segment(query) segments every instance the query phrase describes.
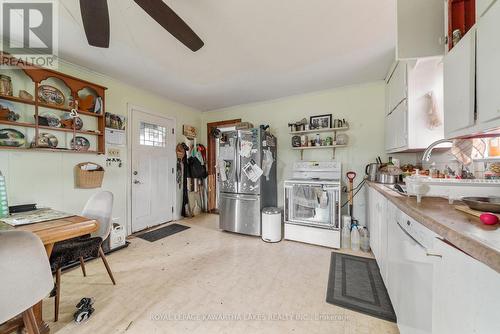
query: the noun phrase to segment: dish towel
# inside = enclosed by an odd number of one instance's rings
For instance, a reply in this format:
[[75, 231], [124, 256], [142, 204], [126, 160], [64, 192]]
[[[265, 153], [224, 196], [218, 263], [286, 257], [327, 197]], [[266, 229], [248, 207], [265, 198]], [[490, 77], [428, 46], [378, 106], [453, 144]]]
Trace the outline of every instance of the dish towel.
[[451, 154], [462, 164], [466, 166], [471, 164], [473, 161], [473, 159], [480, 159], [484, 158], [484, 153], [486, 149], [486, 144], [484, 140], [480, 138], [474, 139], [460, 139], [454, 140], [451, 150]]

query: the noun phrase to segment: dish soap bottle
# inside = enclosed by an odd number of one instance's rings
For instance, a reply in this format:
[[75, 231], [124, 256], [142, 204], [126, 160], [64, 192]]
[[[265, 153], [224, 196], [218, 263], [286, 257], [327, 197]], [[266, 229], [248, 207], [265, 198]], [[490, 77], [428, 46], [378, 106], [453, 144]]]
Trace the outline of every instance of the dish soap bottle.
[[7, 195], [6, 182], [5, 178], [1, 172], [0, 170], [0, 218], [4, 218], [9, 216], [9, 209], [7, 199]]

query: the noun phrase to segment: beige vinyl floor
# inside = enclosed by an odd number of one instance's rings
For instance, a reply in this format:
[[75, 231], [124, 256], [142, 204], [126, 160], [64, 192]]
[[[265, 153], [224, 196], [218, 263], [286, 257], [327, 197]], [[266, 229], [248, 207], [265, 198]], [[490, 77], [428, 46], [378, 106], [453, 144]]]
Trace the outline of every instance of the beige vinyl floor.
[[[343, 334], [366, 333], [399, 333], [395, 324], [326, 303], [325, 296], [327, 286], [331, 249], [289, 241], [272, 244], [263, 242], [258, 238], [218, 231], [218, 215], [204, 215], [180, 222], [192, 228], [152, 243], [132, 237], [130, 247], [107, 256], [118, 285], [113, 286], [100, 259], [86, 263], [87, 275], [85, 279], [79, 267], [64, 273], [62, 279], [60, 317], [58, 323], [53, 323], [53, 298], [44, 300], [44, 319], [49, 323], [52, 333], [107, 333], [275, 333], [335, 333]], [[83, 296], [95, 298], [95, 312], [87, 323], [77, 325], [72, 319], [76, 304]]]

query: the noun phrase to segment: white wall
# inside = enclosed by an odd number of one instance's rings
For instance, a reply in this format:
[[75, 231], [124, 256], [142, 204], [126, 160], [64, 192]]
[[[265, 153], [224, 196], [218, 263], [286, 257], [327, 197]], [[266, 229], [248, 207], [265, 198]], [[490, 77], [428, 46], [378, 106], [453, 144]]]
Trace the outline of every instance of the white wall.
[[[333, 118], [346, 119], [350, 125], [350, 130], [346, 132], [349, 137], [349, 146], [345, 148], [337, 148], [335, 159], [342, 162], [343, 173], [353, 169], [358, 175], [355, 181], [356, 184], [362, 180], [366, 163], [373, 162], [377, 156], [386, 157], [384, 150], [384, 128], [385, 90], [384, 81], [376, 82], [294, 96], [265, 102], [243, 105], [217, 110], [202, 113], [202, 140], [206, 139], [206, 123], [228, 119], [240, 118], [244, 121], [252, 122], [256, 126], [263, 124], [269, 124], [273, 133], [278, 137], [278, 182], [279, 205], [283, 206], [282, 192], [283, 180], [290, 175], [292, 162], [300, 159], [300, 152], [291, 149], [291, 138], [287, 124], [292, 121], [297, 121], [305, 117], [308, 118], [313, 115], [333, 114]], [[364, 191], [360, 191], [355, 198], [355, 216], [363, 225], [365, 221], [365, 206]], [[304, 152], [304, 160], [328, 160], [332, 158], [332, 150], [313, 150]]]
[[[36, 203], [40, 206], [47, 206], [69, 212], [79, 213], [89, 197], [100, 189], [85, 190], [81, 189], [75, 189], [73, 168], [78, 163], [88, 161], [97, 162], [105, 167], [105, 156], [100, 155], [46, 152], [4, 151], [0, 150], [0, 170], [6, 177], [10, 205], [30, 203]], [[161, 113], [177, 119], [177, 142], [183, 141], [182, 127], [184, 123], [200, 128], [200, 112], [192, 108], [176, 103], [133, 86], [74, 65], [61, 62], [59, 71], [108, 87], [106, 94], [106, 111], [122, 115], [127, 115], [127, 104], [141, 106], [148, 110]], [[129, 166], [125, 163], [122, 168], [114, 167], [107, 168], [102, 189], [112, 191], [115, 196], [115, 200], [113, 216], [119, 218], [122, 224], [126, 224], [127, 210], [127, 187]], [[181, 193], [176, 187], [178, 200], [174, 217], [180, 218]], [[123, 161], [127, 162], [127, 147], [121, 147], [121, 157]]]

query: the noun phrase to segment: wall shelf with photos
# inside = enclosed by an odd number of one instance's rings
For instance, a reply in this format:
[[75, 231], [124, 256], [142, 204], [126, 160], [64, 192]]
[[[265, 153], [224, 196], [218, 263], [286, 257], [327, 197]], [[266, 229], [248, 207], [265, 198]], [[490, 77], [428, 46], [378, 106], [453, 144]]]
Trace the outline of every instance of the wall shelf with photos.
[[[344, 132], [349, 130], [349, 125], [345, 119], [332, 119], [332, 114], [326, 114], [328, 115], [311, 116], [309, 120], [305, 118], [294, 123], [287, 123], [290, 128], [291, 142], [292, 149], [300, 151], [301, 155], [301, 160], [303, 160], [304, 151], [322, 149], [332, 149], [332, 159], [335, 159], [335, 150], [338, 148], [348, 147], [348, 136], [345, 134], [337, 134], [337, 132]], [[331, 134], [331, 136], [320, 136], [320, 134]], [[310, 127], [316, 127], [313, 129]], [[313, 137], [307, 135], [313, 135]]]
[[4, 68], [0, 69], [0, 150], [14, 150], [105, 154], [105, 93], [107, 88], [63, 73], [21, 62], [15, 62], [15, 57], [1, 51], [2, 63], [16, 63], [16, 67], [8, 69]]

